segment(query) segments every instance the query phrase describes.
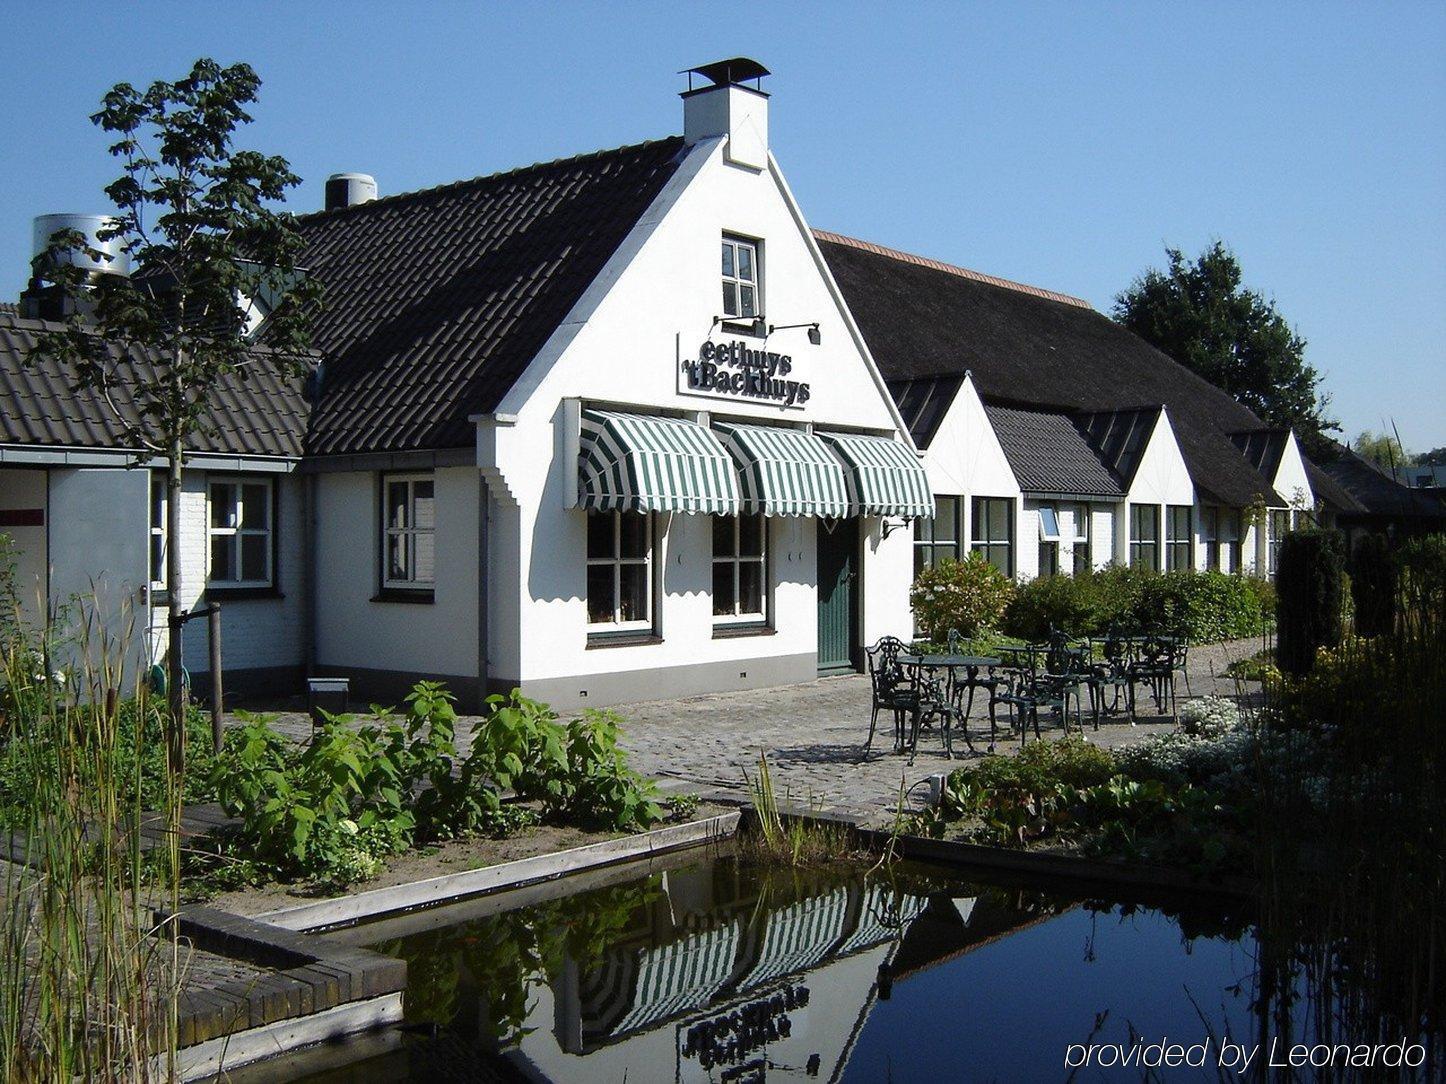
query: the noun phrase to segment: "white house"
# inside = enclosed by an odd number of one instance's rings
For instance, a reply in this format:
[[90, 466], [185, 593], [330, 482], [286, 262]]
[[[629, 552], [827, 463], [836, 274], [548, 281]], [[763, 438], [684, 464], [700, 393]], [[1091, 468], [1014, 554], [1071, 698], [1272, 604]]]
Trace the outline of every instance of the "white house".
[[[1314, 488], [1292, 434], [1266, 426], [1253, 412], [1076, 298], [836, 234], [819, 233], [820, 247], [918, 443], [937, 493], [968, 493], [967, 532], [957, 533], [953, 523], [919, 523], [915, 534], [920, 556], [986, 548], [1009, 573], [1026, 578], [1125, 561], [1158, 569], [1189, 568], [1264, 573], [1293, 513], [1315, 508]], [[980, 527], [973, 513], [986, 491], [1014, 505], [1009, 524]], [[953, 431], [978, 433], [980, 405], [996, 443], [960, 440]]]
[[[394, 698], [419, 677], [445, 680], [468, 706], [511, 687], [564, 707], [784, 684], [860, 666], [864, 644], [912, 629], [907, 589], [919, 567], [975, 549], [1014, 577], [1069, 573], [1114, 562], [1264, 572], [1291, 514], [1315, 506], [1310, 471], [1291, 435], [1278, 430], [1077, 299], [810, 228], [770, 148], [765, 68], [741, 57], [695, 69], [683, 98], [683, 135], [379, 199], [369, 177], [341, 174], [327, 184], [328, 209], [299, 219], [307, 271], [323, 283], [327, 303], [314, 319], [317, 365], [305, 393], [267, 370], [217, 389], [208, 431], [193, 446], [183, 512], [185, 606], [221, 601], [227, 688], [297, 690], [302, 674], [347, 674], [360, 697]], [[13, 393], [0, 409], [0, 529], [15, 539], [23, 593], [50, 606], [94, 589], [117, 621], [134, 612], [139, 662], [157, 660], [168, 646], [157, 596], [167, 555], [163, 491], [124, 441], [126, 410], [71, 391], [69, 375], [24, 363], [47, 316], [42, 283], [15, 307], [0, 307], [0, 372]], [[185, 664], [204, 686], [208, 647], [200, 624], [185, 637]]]

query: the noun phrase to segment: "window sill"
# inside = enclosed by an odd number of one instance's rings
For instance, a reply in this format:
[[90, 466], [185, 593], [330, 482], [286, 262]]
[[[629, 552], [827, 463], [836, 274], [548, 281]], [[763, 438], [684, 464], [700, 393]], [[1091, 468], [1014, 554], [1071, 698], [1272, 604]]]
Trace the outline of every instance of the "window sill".
[[435, 591], [428, 589], [417, 589], [383, 588], [369, 600], [373, 602], [411, 604], [433, 604], [435, 599]]
[[213, 601], [222, 602], [226, 601], [259, 600], [265, 599], [280, 600], [286, 598], [276, 586], [258, 586], [242, 587], [208, 586], [205, 592], [204, 601]]
[[715, 625], [712, 634], [714, 640], [776, 635], [776, 629], [768, 624], [760, 623], [742, 623], [727, 625]]
[[663, 638], [650, 630], [606, 632], [590, 632], [587, 637], [586, 650], [658, 644], [663, 643]]

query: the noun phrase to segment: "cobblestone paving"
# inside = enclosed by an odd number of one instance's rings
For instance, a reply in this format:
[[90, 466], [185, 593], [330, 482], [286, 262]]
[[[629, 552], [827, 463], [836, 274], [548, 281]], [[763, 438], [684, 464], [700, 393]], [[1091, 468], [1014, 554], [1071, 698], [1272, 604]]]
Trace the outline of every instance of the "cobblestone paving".
[[[796, 802], [845, 811], [878, 822], [893, 813], [900, 790], [967, 761], [971, 755], [956, 733], [954, 761], [946, 760], [940, 734], [924, 731], [914, 765], [892, 751], [892, 717], [882, 713], [871, 754], [862, 758], [870, 711], [870, 685], [863, 674], [823, 678], [805, 684], [620, 706], [626, 721], [622, 740], [638, 770], [660, 780], [664, 790], [685, 790], [721, 798], [745, 798], [744, 772], [755, 773], [760, 751], [767, 755], [776, 791]], [[1222, 677], [1227, 664], [1260, 650], [1258, 640], [1245, 640], [1190, 649], [1188, 692], [1183, 681], [1177, 691], [1180, 698], [1210, 694], [1233, 696], [1240, 692], [1234, 679]], [[1157, 716], [1142, 690], [1139, 721], [1133, 726], [1124, 718], [1105, 718], [1098, 733], [1086, 725], [1087, 736], [1105, 748], [1126, 744], [1174, 728], [1173, 718]], [[980, 757], [988, 747], [989, 733], [986, 706], [976, 701], [969, 732]], [[310, 735], [310, 723], [306, 715], [293, 712], [280, 716], [278, 726], [300, 740]], [[465, 749], [474, 717], [464, 717], [458, 722], [458, 744]], [[1017, 740], [1000, 740], [997, 751], [1008, 754], [1017, 750]]]
[[[630, 705], [621, 710], [628, 720], [623, 740], [639, 770], [662, 779], [675, 779], [698, 788], [744, 794], [743, 772], [756, 773], [759, 751], [767, 754], [775, 790], [797, 801], [835, 808], [878, 822], [893, 814], [900, 790], [972, 759], [956, 731], [953, 762], [945, 758], [941, 734], [924, 731], [915, 761], [892, 753], [892, 718], [882, 713], [870, 756], [863, 758], [871, 701], [868, 678], [850, 674], [793, 686]], [[1192, 648], [1189, 660], [1189, 694], [1181, 681], [1177, 696], [1238, 695], [1237, 682], [1222, 675], [1226, 664], [1260, 649], [1255, 640]], [[1173, 729], [1173, 718], [1156, 716], [1144, 691], [1136, 726], [1124, 718], [1106, 718], [1097, 733], [1086, 723], [1086, 737], [1108, 749]], [[968, 730], [980, 757], [990, 740], [987, 713], [977, 700]], [[1000, 738], [998, 752], [1016, 752], [1019, 742]], [[1059, 736], [1058, 727], [1044, 736]]]

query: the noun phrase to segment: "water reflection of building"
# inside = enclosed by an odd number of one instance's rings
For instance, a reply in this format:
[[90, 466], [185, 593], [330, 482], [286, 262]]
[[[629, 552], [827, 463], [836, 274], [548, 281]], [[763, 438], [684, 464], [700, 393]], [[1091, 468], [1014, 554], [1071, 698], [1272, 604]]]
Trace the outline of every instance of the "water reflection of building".
[[869, 883], [832, 877], [759, 879], [740, 874], [733, 862], [668, 871], [663, 890], [601, 957], [584, 965], [568, 959], [554, 980], [542, 988], [526, 1034], [514, 1054], [530, 1073], [549, 1080], [658, 1081], [752, 1084], [783, 1077], [838, 1079], [877, 999], [890, 997], [893, 984], [1041, 918], [1006, 896], [963, 897], [895, 887], [885, 877]]

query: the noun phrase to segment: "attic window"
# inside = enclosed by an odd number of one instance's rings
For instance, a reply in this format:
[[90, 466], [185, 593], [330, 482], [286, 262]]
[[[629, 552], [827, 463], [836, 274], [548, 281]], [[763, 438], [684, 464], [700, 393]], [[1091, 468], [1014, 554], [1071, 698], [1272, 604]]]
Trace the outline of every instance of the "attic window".
[[761, 314], [759, 272], [757, 243], [726, 236], [722, 239], [721, 258], [723, 313], [725, 317], [750, 320]]

